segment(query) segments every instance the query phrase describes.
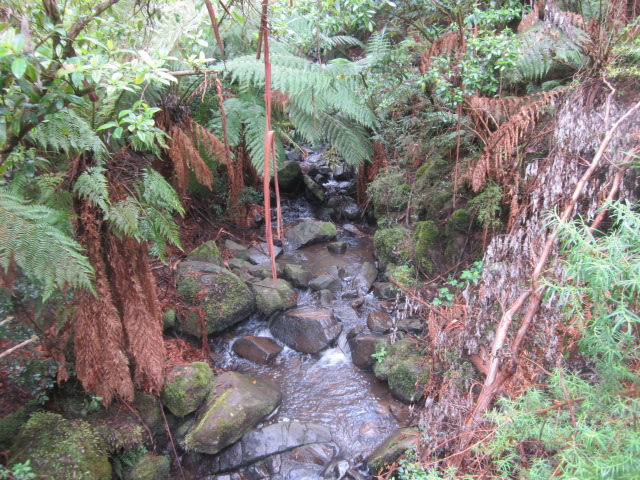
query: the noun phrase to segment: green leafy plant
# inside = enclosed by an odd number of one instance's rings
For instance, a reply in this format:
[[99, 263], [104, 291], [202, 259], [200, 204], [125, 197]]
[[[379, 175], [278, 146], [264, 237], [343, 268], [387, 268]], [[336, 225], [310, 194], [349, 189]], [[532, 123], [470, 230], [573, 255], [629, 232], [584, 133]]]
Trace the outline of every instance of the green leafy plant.
[[32, 467], [30, 465], [30, 460], [26, 460], [24, 463], [20, 463], [14, 464], [9, 467], [5, 467], [0, 465], [0, 479], [15, 480], [29, 480], [36, 479], [37, 475], [32, 471]]
[[385, 347], [386, 346], [380, 346], [375, 353], [371, 354], [371, 357], [375, 359], [378, 363], [382, 363], [389, 352]]

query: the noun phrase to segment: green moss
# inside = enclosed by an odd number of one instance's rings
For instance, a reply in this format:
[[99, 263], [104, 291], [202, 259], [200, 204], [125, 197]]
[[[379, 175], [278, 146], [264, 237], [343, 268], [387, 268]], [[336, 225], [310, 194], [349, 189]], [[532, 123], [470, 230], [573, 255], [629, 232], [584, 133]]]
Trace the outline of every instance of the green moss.
[[179, 276], [177, 280], [177, 289], [179, 294], [189, 301], [192, 301], [203, 287], [195, 278], [187, 276]]
[[164, 431], [164, 419], [162, 413], [162, 408], [159, 399], [155, 396], [143, 393], [136, 393], [134, 403], [142, 421], [154, 435]]
[[329, 222], [323, 222], [321, 226], [321, 228], [322, 234], [327, 236], [334, 237], [337, 235], [337, 229], [335, 225], [333, 223]]
[[430, 274], [435, 272], [436, 266], [433, 260], [434, 256], [442, 255], [443, 246], [446, 242], [447, 238], [446, 234], [438, 229], [437, 224], [431, 220], [419, 222], [414, 234], [415, 248], [415, 259], [416, 263], [425, 273]]
[[469, 225], [469, 221], [470, 215], [468, 211], [463, 209], [459, 209], [454, 211], [451, 215], [447, 224], [447, 229], [450, 231], [455, 232], [453, 231], [467, 232]]
[[174, 367], [170, 372], [165, 384], [166, 386], [162, 393], [162, 398], [163, 402], [172, 413], [177, 416], [182, 417], [194, 411], [205, 401], [209, 394], [214, 377], [213, 373], [209, 365], [203, 362], [197, 362], [189, 365]]
[[169, 456], [163, 456], [147, 455], [138, 458], [130, 469], [127, 470], [124, 476], [124, 480], [165, 480], [169, 477], [171, 461]]
[[0, 420], [0, 450], [5, 450], [9, 448], [14, 440], [15, 436], [20, 428], [27, 422], [32, 412], [29, 412], [25, 407], [8, 415]]
[[406, 230], [399, 228], [379, 229], [374, 236], [374, 253], [382, 265], [386, 267], [389, 263], [402, 264], [409, 264], [412, 257], [413, 243], [409, 234]]
[[220, 252], [214, 240], [204, 243], [195, 249], [190, 252], [187, 257], [189, 260], [196, 261], [200, 261], [204, 262], [211, 263], [221, 266], [222, 264], [222, 257]]
[[387, 380], [393, 396], [406, 403], [417, 400], [421, 396], [422, 388], [429, 379], [430, 367], [423, 365], [423, 359], [417, 351], [414, 342], [408, 338], [403, 338], [392, 344], [388, 343], [384, 344], [376, 343], [377, 350], [383, 346], [388, 350], [382, 361], [373, 366], [375, 376], [383, 380]]
[[[208, 406], [205, 416], [198, 422], [197, 426], [188, 433], [185, 438], [185, 446], [187, 450], [191, 450], [197, 445], [194, 445], [194, 438], [204, 426], [211, 415], [220, 415], [221, 410], [229, 414], [232, 418], [234, 413], [230, 412], [230, 408], [227, 404], [227, 397], [234, 391], [230, 389], [225, 391], [217, 397], [215, 399], [212, 405]], [[219, 437], [227, 435], [233, 427], [234, 423], [230, 421], [226, 422], [224, 421], [219, 421], [218, 426]]]
[[146, 433], [143, 428], [138, 419], [132, 412], [122, 410], [121, 408], [112, 406], [87, 418], [87, 421], [101, 438], [107, 450], [110, 454], [114, 454], [118, 452], [129, 452], [142, 448], [146, 437]]
[[172, 328], [175, 326], [176, 320], [176, 314], [174, 310], [172, 309], [167, 309], [163, 314], [163, 328], [165, 329]]
[[43, 412], [34, 414], [20, 431], [10, 451], [10, 464], [21, 463], [29, 460], [35, 474], [47, 479], [64, 480], [68, 479], [87, 480], [110, 480], [112, 471], [104, 444], [94, 430], [85, 422], [80, 420], [70, 421], [57, 414]]

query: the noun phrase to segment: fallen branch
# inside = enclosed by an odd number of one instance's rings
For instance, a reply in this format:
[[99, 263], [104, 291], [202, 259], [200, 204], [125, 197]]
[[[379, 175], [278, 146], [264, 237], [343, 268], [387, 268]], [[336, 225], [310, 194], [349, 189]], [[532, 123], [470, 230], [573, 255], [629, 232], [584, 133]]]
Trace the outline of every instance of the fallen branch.
[[38, 336], [37, 335], [33, 335], [32, 337], [25, 341], [1, 353], [0, 354], [0, 359], [4, 357], [9, 355], [15, 351], [25, 346], [38, 340]]

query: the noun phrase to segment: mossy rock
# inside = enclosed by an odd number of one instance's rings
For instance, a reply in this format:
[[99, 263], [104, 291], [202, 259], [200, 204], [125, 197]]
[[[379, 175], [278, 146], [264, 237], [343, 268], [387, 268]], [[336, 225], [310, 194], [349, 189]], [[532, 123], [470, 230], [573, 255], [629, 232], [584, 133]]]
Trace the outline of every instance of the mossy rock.
[[294, 160], [285, 161], [282, 166], [278, 168], [278, 184], [281, 192], [285, 193], [290, 192], [295, 192], [301, 184], [302, 178], [302, 170], [300, 164]]
[[413, 256], [413, 243], [410, 232], [401, 228], [389, 228], [376, 231], [374, 238], [374, 254], [384, 268], [391, 263], [400, 265], [410, 263]]
[[291, 248], [296, 249], [318, 243], [331, 241], [335, 239], [337, 235], [337, 230], [334, 224], [330, 222], [323, 222], [307, 220], [299, 223], [287, 231], [286, 236], [289, 244]]
[[23, 408], [8, 415], [0, 420], [0, 451], [8, 449], [14, 440], [16, 435], [21, 427], [28, 421], [32, 413], [27, 408]]
[[134, 404], [142, 421], [154, 436], [164, 431], [164, 420], [161, 403], [159, 398], [153, 395], [139, 392], [135, 394]]
[[[184, 261], [178, 267], [177, 283], [178, 291], [185, 299], [189, 303], [201, 308], [204, 313], [206, 334], [211, 334], [225, 329], [232, 325], [241, 321], [255, 311], [255, 299], [253, 294], [244, 282], [233, 273], [219, 266], [202, 262]], [[197, 309], [193, 310], [186, 318], [179, 318], [175, 327], [181, 331], [197, 337], [201, 337], [202, 331]]]
[[181, 365], [173, 367], [169, 370], [165, 379], [165, 387], [162, 393], [162, 400], [165, 406], [176, 416], [182, 417], [196, 410], [208, 397], [213, 386], [214, 375], [208, 364], [204, 362], [197, 362], [189, 365]]
[[222, 266], [222, 257], [220, 252], [215, 241], [212, 240], [204, 243], [190, 252], [187, 256], [188, 260], [194, 261], [198, 261], [215, 264], [215, 265]]
[[167, 309], [163, 314], [162, 321], [163, 319], [163, 329], [165, 329], [174, 328], [176, 323], [176, 314], [174, 310], [172, 309]]
[[143, 447], [145, 440], [149, 440], [146, 432], [137, 417], [133, 412], [115, 406], [111, 406], [106, 409], [87, 417], [87, 421], [101, 438], [109, 454], [114, 454], [121, 451], [127, 452], [138, 450]]
[[370, 454], [366, 461], [367, 467], [372, 474], [376, 474], [384, 467], [392, 464], [405, 452], [419, 441], [420, 437], [420, 431], [414, 428], [404, 428], [395, 431], [381, 444]]
[[430, 373], [430, 365], [425, 365], [424, 358], [416, 352], [415, 344], [410, 338], [406, 337], [399, 340], [394, 344], [388, 343], [376, 343], [376, 351], [380, 352], [383, 347], [387, 352], [373, 368], [376, 377], [383, 380], [387, 380], [392, 394], [395, 398], [405, 403], [411, 403], [421, 398], [423, 386], [427, 383]]
[[256, 303], [258, 311], [263, 314], [268, 316], [277, 311], [283, 310], [294, 307], [297, 301], [297, 294], [290, 284], [285, 280], [279, 279], [275, 282], [269, 278], [255, 283], [251, 286], [256, 298]]
[[87, 423], [81, 420], [70, 421], [57, 414], [46, 412], [33, 414], [20, 431], [11, 448], [9, 464], [23, 463], [29, 460], [34, 473], [41, 479], [56, 480], [110, 480], [112, 472], [105, 446], [95, 430]]
[[433, 260], [443, 262], [443, 249], [448, 239], [448, 235], [439, 229], [436, 223], [431, 220], [419, 222], [414, 233], [415, 251], [415, 259], [416, 263], [422, 270], [425, 274], [431, 274], [435, 272], [437, 267]]
[[217, 377], [215, 393], [209, 401], [199, 409], [197, 422], [186, 436], [185, 445], [188, 450], [200, 453], [215, 454], [238, 440], [278, 407], [282, 398], [280, 391], [273, 385], [259, 378], [234, 372], [226, 372]]
[[169, 456], [158, 456], [150, 454], [147, 454], [136, 459], [131, 467], [127, 468], [123, 475], [124, 480], [167, 480], [170, 474], [171, 460]]
[[447, 230], [451, 232], [467, 232], [469, 225], [470, 215], [468, 211], [464, 209], [458, 209], [453, 212], [450, 217], [447, 223]]

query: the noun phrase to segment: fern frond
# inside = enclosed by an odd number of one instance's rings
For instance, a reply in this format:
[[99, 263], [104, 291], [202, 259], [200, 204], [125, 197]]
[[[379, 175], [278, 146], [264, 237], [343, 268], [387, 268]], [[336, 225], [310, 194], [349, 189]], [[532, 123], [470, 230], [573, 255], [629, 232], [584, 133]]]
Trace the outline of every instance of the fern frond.
[[444, 54], [449, 55], [453, 54], [459, 49], [461, 44], [459, 35], [457, 31], [451, 31], [444, 34], [434, 41], [430, 47], [421, 55], [421, 60], [420, 69], [422, 74], [425, 74], [431, 65], [433, 58]]
[[0, 267], [6, 272], [13, 260], [28, 277], [41, 283], [45, 289], [43, 295], [46, 299], [57, 288], [62, 288], [66, 285], [94, 292], [92, 281], [94, 277], [94, 271], [87, 258], [81, 254], [82, 247], [70, 237], [70, 220], [67, 213], [54, 210], [41, 205], [32, 205], [18, 195], [9, 193], [4, 189], [0, 189]]
[[345, 160], [349, 164], [354, 165], [362, 163], [370, 159], [373, 153], [373, 147], [366, 133], [365, 129], [348, 118], [341, 115], [334, 115], [322, 114], [319, 119], [320, 126], [327, 140], [338, 152]]
[[130, 236], [139, 241], [142, 239], [142, 233], [140, 230], [140, 218], [142, 213], [139, 205], [133, 198], [129, 198], [116, 203], [111, 206], [109, 218], [109, 223], [114, 233], [120, 237], [124, 235]]
[[183, 216], [185, 212], [179, 197], [171, 185], [165, 180], [163, 176], [151, 168], [148, 168], [143, 172], [142, 197], [148, 205], [158, 209], [166, 210], [172, 213], [175, 212]]
[[108, 187], [108, 181], [104, 173], [104, 169], [100, 167], [91, 167], [81, 174], [76, 181], [72, 190], [81, 198], [87, 199], [94, 205], [99, 207], [107, 216], [109, 215], [110, 205]]
[[370, 37], [366, 47], [366, 60], [369, 66], [373, 67], [382, 64], [387, 58], [391, 50], [391, 43], [384, 31], [376, 31]]
[[341, 47], [351, 47], [355, 46], [365, 48], [365, 45], [358, 39], [352, 36], [344, 35], [335, 35], [330, 37], [323, 34], [321, 34], [322, 47], [330, 49]]

